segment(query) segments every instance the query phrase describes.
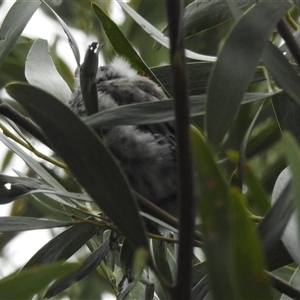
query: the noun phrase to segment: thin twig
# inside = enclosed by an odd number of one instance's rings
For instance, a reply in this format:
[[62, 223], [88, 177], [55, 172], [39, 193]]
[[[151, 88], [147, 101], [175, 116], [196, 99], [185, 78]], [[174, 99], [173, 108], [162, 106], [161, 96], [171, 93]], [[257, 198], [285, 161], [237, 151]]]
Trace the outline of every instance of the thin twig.
[[188, 87], [186, 67], [184, 47], [184, 37], [182, 21], [183, 1], [177, 0], [166, 0], [166, 4], [169, 28], [170, 46], [170, 54], [172, 69], [173, 84], [175, 108], [177, 145], [178, 149], [178, 169], [179, 175], [178, 190], [180, 206], [179, 239], [178, 265], [177, 274], [177, 278], [175, 286], [173, 290], [173, 299], [190, 299], [191, 295], [192, 279], [192, 262], [194, 238], [195, 216], [195, 207], [193, 175], [193, 169], [189, 131], [190, 121], [190, 114], [188, 96]]
[[293, 299], [300, 300], [300, 291], [289, 284], [283, 280], [272, 273], [267, 271], [266, 272], [266, 273], [271, 281], [272, 284], [277, 290]]

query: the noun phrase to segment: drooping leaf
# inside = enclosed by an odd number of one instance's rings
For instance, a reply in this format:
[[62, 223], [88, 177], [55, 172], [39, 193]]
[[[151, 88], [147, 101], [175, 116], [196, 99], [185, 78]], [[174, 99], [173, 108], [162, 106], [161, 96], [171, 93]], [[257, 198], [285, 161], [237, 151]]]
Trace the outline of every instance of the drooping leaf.
[[248, 87], [253, 76], [256, 67], [263, 52], [265, 46], [272, 31], [285, 11], [291, 6], [285, 2], [267, 2], [263, 1], [258, 3], [241, 18], [237, 22], [226, 40], [213, 70], [208, 87], [207, 96], [207, 104], [206, 127], [207, 133], [210, 140], [214, 146], [218, 147], [224, 138], [239, 108], [242, 98]]
[[0, 66], [8, 54], [17, 41], [25, 27], [41, 3], [40, 1], [32, 1], [28, 2], [17, 1], [11, 8], [7, 14], [4, 20], [0, 29]]
[[71, 98], [71, 93], [70, 89], [66, 83], [59, 74], [56, 69], [49, 53], [48, 42], [45, 40], [37, 39], [34, 43], [28, 54], [25, 67], [25, 75], [27, 80], [30, 84], [38, 87], [46, 91], [62, 101], [66, 104]]

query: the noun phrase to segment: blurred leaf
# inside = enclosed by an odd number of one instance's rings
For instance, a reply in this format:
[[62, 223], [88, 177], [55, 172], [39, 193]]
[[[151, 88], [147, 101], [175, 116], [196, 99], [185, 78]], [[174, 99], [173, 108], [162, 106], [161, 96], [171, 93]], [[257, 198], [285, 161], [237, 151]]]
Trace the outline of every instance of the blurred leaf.
[[210, 148], [203, 136], [194, 128], [191, 128], [191, 140], [195, 163], [197, 176], [198, 206], [199, 213], [202, 223], [207, 261], [208, 279], [215, 299], [235, 299], [235, 292], [232, 287], [232, 264], [230, 260], [230, 240], [229, 200], [228, 187]]
[[2, 88], [8, 83], [12, 81], [26, 81], [24, 74], [26, 57], [31, 46], [33, 42], [31, 39], [23, 37], [19, 37], [18, 41], [14, 45], [9, 53], [6, 57], [0, 68], [1, 75], [0, 80], [0, 88]]
[[[300, 263], [299, 248], [300, 250], [300, 242], [297, 218], [296, 212], [295, 211], [289, 220], [287, 225], [281, 238], [284, 245], [291, 256], [295, 262], [299, 265]], [[291, 185], [291, 172], [289, 167], [288, 167], [282, 171], [276, 180], [272, 194], [272, 202], [273, 204], [280, 195], [287, 185]]]
[[294, 236], [297, 241], [290, 241], [293, 245], [293, 253], [290, 253], [295, 260], [300, 263], [299, 247], [300, 243], [299, 235], [300, 229], [300, 188], [299, 184], [300, 172], [300, 152], [299, 145], [293, 136], [289, 133], [285, 132], [283, 135], [283, 142], [285, 149], [287, 160], [290, 164], [291, 178], [291, 185], [294, 197], [294, 204], [296, 208], [296, 212], [297, 216], [292, 222], [294, 223], [293, 229], [293, 233], [290, 232], [290, 236]]
[[230, 192], [230, 211], [231, 233], [232, 240], [231, 244], [232, 248], [232, 255], [233, 263], [232, 270], [234, 270], [234, 286], [237, 290], [238, 296], [236, 299], [272, 299], [273, 297], [270, 287], [265, 274], [261, 248], [253, 225], [249, 219], [246, 211], [242, 204], [244, 201], [241, 193], [233, 187]]
[[272, 31], [285, 11], [291, 6], [287, 3], [283, 2], [259, 2], [240, 19], [235, 25], [227, 39], [218, 58], [211, 75], [207, 93], [207, 104], [206, 127], [207, 133], [210, 140], [214, 146], [218, 147], [224, 138], [230, 127], [240, 105], [243, 96], [249, 86], [255, 70], [255, 67], [258, 63], [264, 48]]
[[37, 293], [41, 291], [56, 278], [63, 276], [68, 273], [75, 269], [79, 265], [73, 263], [63, 264], [61, 262], [50, 265], [44, 266], [41, 267], [23, 270], [18, 273], [15, 273], [0, 280], [0, 294], [2, 299], [9, 299], [13, 300], [20, 299], [31, 299]]
[[80, 64], [80, 54], [78, 46], [75, 40], [68, 27], [65, 23], [55, 11], [43, 0], [40, 0], [52, 13], [54, 15], [61, 25], [68, 38], [68, 41], [71, 48], [73, 52], [77, 65], [78, 67]]
[[55, 237], [42, 247], [38, 252], [33, 255], [23, 268], [37, 267], [41, 265], [48, 264], [56, 262], [60, 260], [67, 260], [72, 255], [90, 239], [97, 233], [97, 226], [86, 223], [81, 224], [76, 224], [66, 230], [60, 234]]
[[[117, 1], [124, 10], [135, 20], [137, 24], [159, 43], [164, 46], [164, 47], [169, 48], [169, 38], [164, 35], [157, 29], [143, 18], [124, 2], [117, 0]], [[216, 57], [211, 56], [203, 55], [187, 50], [185, 50], [185, 53], [186, 57], [197, 60], [210, 61], [212, 62], [216, 61]]]
[[66, 82], [62, 79], [60, 75], [57, 71], [49, 54], [48, 42], [45, 40], [37, 39], [34, 43], [28, 54], [26, 63], [25, 68], [25, 75], [27, 80], [30, 84], [38, 87], [44, 90], [66, 103], [71, 99], [71, 91]]
[[56, 295], [61, 292], [67, 288], [72, 284], [80, 280], [96, 269], [96, 268], [105, 257], [110, 249], [110, 242], [108, 238], [103, 244], [83, 261], [78, 269], [74, 272], [54, 282], [48, 290], [44, 296], [44, 298], [48, 299]]
[[25, 2], [19, 1], [14, 3], [5, 18], [0, 29], [0, 66], [8, 54], [17, 41], [22, 32], [34, 13], [41, 3], [40, 1], [35, 1]]
[[[148, 124], [159, 123], [167, 121], [171, 121], [175, 119], [174, 112], [174, 104], [172, 99], [168, 100], [164, 100], [126, 105], [121, 106], [105, 110], [88, 117], [84, 121], [85, 123], [94, 129], [115, 125], [129, 125]], [[190, 106], [191, 116], [196, 116], [205, 114], [205, 105], [206, 95], [190, 96]], [[275, 93], [250, 93], [244, 95], [243, 103], [247, 103], [263, 99], [274, 94]]]
[[32, 218], [28, 217], [0, 217], [0, 232], [3, 233], [14, 232], [30, 230], [43, 229], [61, 227], [65, 227], [70, 226], [74, 224], [74, 222], [61, 222], [43, 219]]
[[35, 87], [24, 84], [12, 84], [7, 87], [8, 93], [25, 107], [53, 144], [58, 153], [67, 164], [72, 172], [88, 193], [99, 206], [117, 226], [134, 247], [144, 247], [148, 250], [148, 243], [146, 238], [142, 221], [137, 209], [137, 205], [130, 191], [129, 186], [123, 174], [120, 170], [114, 158], [95, 134], [67, 107], [52, 96]]

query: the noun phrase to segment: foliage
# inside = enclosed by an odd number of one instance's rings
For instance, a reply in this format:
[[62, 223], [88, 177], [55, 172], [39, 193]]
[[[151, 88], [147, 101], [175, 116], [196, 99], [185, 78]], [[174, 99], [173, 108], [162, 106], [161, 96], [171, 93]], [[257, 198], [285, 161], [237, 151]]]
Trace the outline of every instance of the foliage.
[[[300, 198], [299, 179], [300, 148], [299, 121], [300, 105], [298, 6], [288, 1], [201, 2], [188, 0], [181, 19], [180, 14], [181, 1], [135, 1], [129, 4], [116, 0], [128, 14], [123, 25], [117, 26], [109, 17], [109, 1], [80, 1], [72, 3], [66, 1], [14, 2], [0, 29], [0, 84], [12, 98], [0, 99], [1, 129], [0, 140], [10, 150], [2, 163], [2, 170], [8, 167], [13, 153], [26, 162], [28, 170], [14, 170], [15, 176], [0, 174], [0, 204], [12, 203], [12, 216], [0, 217], [0, 250], [21, 231], [50, 228], [64, 228], [26, 262], [22, 269], [0, 280], [0, 298], [39, 298], [99, 299], [107, 292], [121, 299], [296, 299], [300, 299], [299, 272], [299, 238]], [[71, 72], [53, 50], [50, 57], [47, 40], [38, 39], [34, 41], [20, 35], [37, 9], [42, 9], [62, 26], [78, 63], [95, 64], [89, 54], [82, 60], [76, 42], [66, 24], [94, 34], [101, 44], [107, 40], [101, 53], [107, 61], [115, 53], [126, 58], [136, 70], [160, 84], [170, 98], [157, 102], [127, 105], [92, 114], [83, 120], [79, 118], [65, 105], [70, 97]], [[159, 123], [176, 120], [180, 171], [180, 221], [165, 213], [131, 190], [123, 173], [97, 133], [105, 126]], [[85, 78], [88, 97], [93, 102], [92, 83]], [[53, 151], [49, 156], [43, 154], [43, 144]], [[70, 258], [79, 260], [79, 265], [65, 262]], [[194, 171], [189, 167], [188, 158], [193, 159]], [[183, 52], [183, 41], [190, 48]], [[28, 151], [39, 157], [34, 159]]]

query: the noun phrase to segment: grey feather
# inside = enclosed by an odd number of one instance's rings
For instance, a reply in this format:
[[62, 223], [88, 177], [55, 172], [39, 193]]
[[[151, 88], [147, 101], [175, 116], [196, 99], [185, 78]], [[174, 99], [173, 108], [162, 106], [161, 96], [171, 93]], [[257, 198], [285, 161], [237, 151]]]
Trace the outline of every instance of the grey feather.
[[[135, 191], [167, 211], [173, 215], [177, 215], [177, 163], [175, 132], [173, 123], [169, 122], [167, 123], [133, 126], [115, 126], [107, 128], [103, 128], [103, 140], [115, 157], [126, 175], [131, 186]], [[99, 111], [118, 106], [134, 103], [154, 101], [158, 101], [166, 98], [161, 88], [156, 84], [147, 78], [139, 75], [130, 67], [128, 63], [121, 58], [117, 57], [111, 64], [99, 68], [97, 72], [96, 79]], [[80, 89], [80, 87], [77, 87], [69, 104], [72, 109], [81, 117], [85, 117], [86, 113]]]

